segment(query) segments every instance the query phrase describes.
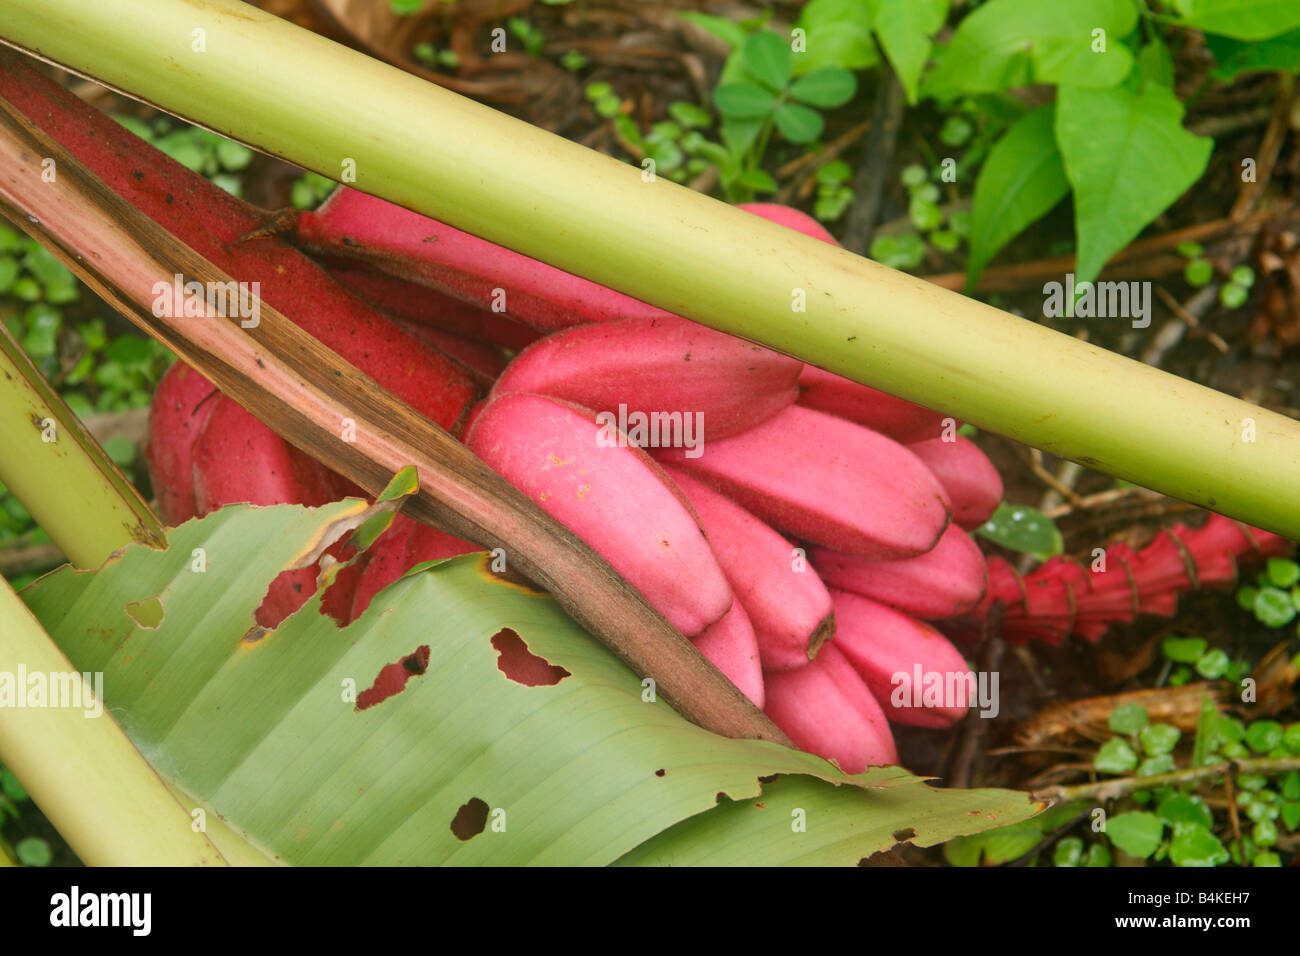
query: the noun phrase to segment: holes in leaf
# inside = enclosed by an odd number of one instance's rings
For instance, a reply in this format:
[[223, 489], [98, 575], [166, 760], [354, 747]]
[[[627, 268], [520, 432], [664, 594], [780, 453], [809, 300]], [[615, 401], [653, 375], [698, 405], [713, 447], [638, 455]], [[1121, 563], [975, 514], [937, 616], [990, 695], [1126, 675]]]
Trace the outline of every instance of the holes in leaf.
[[543, 658], [532, 653], [518, 634], [511, 629], [504, 628], [491, 638], [491, 643], [498, 653], [497, 667], [508, 679], [525, 686], [551, 686], [572, 675], [565, 668], [551, 664]]
[[298, 609], [316, 592], [316, 568], [284, 570], [271, 582], [265, 596], [255, 614], [256, 624], [272, 631]]
[[[335, 556], [342, 564], [336, 572], [332, 582], [326, 588], [323, 594], [320, 609], [322, 614], [332, 619], [337, 627], [342, 627], [354, 620], [353, 601], [357, 586], [367, 566], [363, 556], [358, 557], [353, 549], [340, 548], [338, 554], [334, 555], [333, 548], [329, 553]], [[351, 564], [343, 563], [351, 560]]]
[[431, 653], [428, 645], [421, 645], [416, 651], [394, 663], [383, 667], [370, 687], [357, 696], [356, 709], [360, 711], [376, 705], [402, 691], [411, 677], [422, 675], [427, 671]]
[[125, 606], [125, 611], [140, 628], [150, 630], [156, 629], [162, 622], [164, 617], [164, 609], [161, 601], [157, 596], [142, 601], [132, 602]]
[[450, 828], [454, 835], [462, 841], [467, 841], [483, 831], [487, 821], [489, 809], [488, 804], [476, 797], [471, 799], [460, 807], [451, 823]]

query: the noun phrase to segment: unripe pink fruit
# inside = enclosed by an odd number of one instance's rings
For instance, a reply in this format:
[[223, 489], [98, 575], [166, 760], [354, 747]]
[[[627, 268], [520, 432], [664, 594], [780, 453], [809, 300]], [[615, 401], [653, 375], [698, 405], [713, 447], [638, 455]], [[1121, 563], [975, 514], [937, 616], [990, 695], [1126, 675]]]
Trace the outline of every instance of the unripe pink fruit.
[[861, 384], [811, 365], [804, 365], [800, 375], [800, 405], [840, 417], [877, 431], [904, 444], [940, 436], [945, 417], [931, 410]]
[[830, 595], [815, 571], [795, 555], [794, 545], [749, 512], [680, 469], [668, 465], [664, 469], [691, 502], [739, 604], [743, 604], [756, 635], [764, 671], [780, 671], [806, 666], [835, 629]]
[[[866, 684], [891, 721], [921, 727], [947, 727], [963, 716], [972, 701], [969, 666], [953, 645], [933, 627], [897, 610], [850, 592], [832, 591], [837, 615], [837, 633], [832, 646], [843, 653]], [[915, 683], [919, 674], [921, 685]]]
[[656, 458], [681, 468], [720, 491], [769, 524], [817, 544], [874, 559], [912, 557], [933, 549], [948, 520], [947, 495], [924, 463], [904, 447], [882, 435], [836, 417], [795, 405], [741, 434], [707, 444], [699, 458], [688, 457], [683, 449], [657, 449]]
[[812, 562], [829, 586], [871, 598], [924, 619], [941, 619], [967, 613], [978, 604], [985, 591], [987, 576], [986, 561], [970, 535], [955, 524], [950, 524], [933, 550], [917, 557], [887, 561], [872, 561], [822, 548], [813, 549]]
[[746, 430], [794, 403], [801, 362], [766, 348], [680, 318], [670, 317], [591, 324], [555, 333], [524, 350], [510, 364], [494, 387], [493, 396], [521, 390], [568, 400], [598, 412], [639, 414], [667, 422], [670, 415], [685, 423], [700, 422], [704, 439], [714, 440]]
[[30, 118], [121, 197], [251, 292], [253, 282], [260, 299], [440, 426], [451, 430], [475, 396], [474, 384], [457, 366], [340, 286], [318, 263], [276, 235], [245, 238], [266, 228], [268, 216], [166, 156], [109, 117], [38, 72], [24, 57], [11, 52], [0, 55], [0, 96]]
[[897, 763], [897, 751], [885, 716], [876, 700], [846, 657], [830, 642], [813, 662], [797, 670], [765, 675], [767, 699], [765, 711], [783, 732], [801, 749], [835, 761], [846, 773], [860, 773], [868, 767]]
[[333, 278], [366, 302], [394, 317], [417, 323], [499, 348], [519, 350], [540, 339], [541, 333], [500, 313], [469, 304], [421, 284], [410, 282], [367, 268], [355, 268], [356, 263], [344, 259], [348, 267], [339, 264], [340, 260], [326, 259], [325, 264]]
[[160, 514], [168, 525], [178, 525], [196, 516], [197, 512], [194, 497], [193, 448], [218, 396], [216, 386], [183, 362], [177, 361], [164, 373], [153, 396], [149, 421], [149, 435], [145, 451]]
[[753, 628], [742, 604], [738, 600], [733, 602], [731, 609], [724, 617], [693, 639], [693, 643], [703, 656], [711, 662], [758, 707], [763, 708], [765, 701], [765, 691], [758, 644]]
[[785, 205], [770, 203], [750, 203], [738, 205], [738, 208], [796, 231], [830, 244], [840, 246], [838, 242], [820, 222], [797, 209]]
[[696, 636], [723, 617], [731, 607], [733, 595], [691, 507], [652, 460], [640, 448], [601, 444], [608, 438], [590, 410], [556, 399], [515, 392], [493, 399], [478, 414], [465, 442], [474, 453], [592, 547], [676, 627], [688, 637]]
[[973, 530], [989, 519], [1003, 500], [1003, 484], [999, 473], [987, 456], [972, 442], [963, 436], [954, 435], [951, 441], [941, 438], [933, 438], [906, 446], [925, 463], [946, 490], [952, 502], [954, 522], [966, 530]]
[[430, 287], [487, 310], [498, 304], [506, 315], [540, 330], [550, 331], [585, 323], [640, 317], [668, 317], [670, 313], [458, 229], [353, 189], [340, 188], [316, 210], [299, 215], [298, 238], [318, 252], [356, 258], [392, 275]]
[[507, 359], [499, 349], [440, 329], [406, 320], [393, 318], [397, 325], [451, 359], [477, 384], [486, 391], [490, 388], [506, 367]]

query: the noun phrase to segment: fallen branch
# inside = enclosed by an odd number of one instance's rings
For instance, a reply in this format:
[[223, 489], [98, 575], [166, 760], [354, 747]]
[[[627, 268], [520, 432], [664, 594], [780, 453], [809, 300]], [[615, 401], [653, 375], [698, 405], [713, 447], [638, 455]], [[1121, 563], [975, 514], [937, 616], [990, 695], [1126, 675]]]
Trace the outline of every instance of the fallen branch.
[[[1263, 224], [1271, 220], [1291, 220], [1296, 218], [1296, 209], [1289, 207], [1261, 210], [1237, 221], [1227, 217], [1135, 241], [1111, 257], [1099, 278], [1103, 280], [1127, 274], [1118, 267], [1167, 252], [1186, 242], [1205, 242], [1231, 236], [1253, 236]], [[1005, 291], [1028, 287], [1040, 281], [1058, 279], [1066, 273], [1074, 271], [1076, 260], [1074, 253], [1044, 259], [985, 269], [977, 285], [978, 292]], [[924, 279], [945, 289], [959, 290], [965, 287], [966, 276], [964, 272], [929, 275]]]
[[1228, 762], [1211, 766], [1191, 768], [1147, 777], [1126, 777], [1080, 785], [1051, 787], [1035, 791], [1032, 798], [1056, 804], [1079, 800], [1111, 801], [1139, 790], [1199, 783], [1227, 775], [1232, 772], [1270, 776], [1300, 769], [1300, 757], [1262, 758]]

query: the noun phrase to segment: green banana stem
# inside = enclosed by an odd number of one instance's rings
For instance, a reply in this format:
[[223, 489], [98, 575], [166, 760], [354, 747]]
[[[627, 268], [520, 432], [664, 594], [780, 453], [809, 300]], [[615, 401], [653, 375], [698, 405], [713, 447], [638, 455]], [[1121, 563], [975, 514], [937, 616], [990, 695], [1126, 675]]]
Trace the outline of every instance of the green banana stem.
[[781, 349], [812, 363], [1073, 460], [1294, 538], [1300, 538], [1300, 505], [1289, 491], [1300, 468], [1300, 424], [779, 227], [663, 179], [643, 180], [641, 171], [511, 118], [234, 0], [0, 0], [0, 38], [260, 149], [713, 327]]
[[[101, 704], [102, 678], [87, 680], [78, 674], [9, 585], [0, 577], [0, 743], [0, 760], [10, 769], [83, 862], [93, 866], [149, 865], [154, 866], [224, 865], [226, 861], [192, 819]], [[37, 685], [45, 688], [41, 706], [35, 706]]]
[[127, 479], [43, 378], [5, 328], [0, 325], [0, 449], [0, 480], [13, 492], [73, 564], [85, 569], [99, 566], [114, 551], [134, 542], [165, 548], [163, 526]]

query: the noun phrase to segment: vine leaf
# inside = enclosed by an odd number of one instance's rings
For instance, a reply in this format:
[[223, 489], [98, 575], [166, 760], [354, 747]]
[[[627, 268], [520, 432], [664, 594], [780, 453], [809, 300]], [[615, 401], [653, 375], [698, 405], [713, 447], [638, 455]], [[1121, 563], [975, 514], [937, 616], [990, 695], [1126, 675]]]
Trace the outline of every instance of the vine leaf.
[[1047, 105], [1026, 114], [1008, 129], [991, 149], [976, 181], [972, 208], [967, 288], [972, 291], [982, 270], [998, 251], [1029, 225], [1047, 213], [1069, 193], [1070, 187], [1054, 135], [1055, 106]]
[[943, 27], [948, 13], [948, 0], [873, 0], [873, 18], [875, 32], [910, 102], [914, 104], [917, 100], [919, 80], [931, 50], [931, 37]]
[[1132, 0], [1076, 0], [1049, 4], [1038, 0], [990, 0], [964, 17], [923, 86], [924, 94], [943, 97], [988, 92], [1035, 83], [1066, 83], [1089, 87], [1109, 87], [1121, 82], [1131, 71], [1133, 55], [1121, 40], [1135, 28], [1138, 17]]
[[1300, 26], [1300, 5], [1291, 0], [1186, 0], [1178, 6], [1183, 14], [1182, 24], [1209, 32], [1248, 41], [1269, 39]]
[[1108, 259], [1137, 236], [1141, 230], [1198, 181], [1206, 169], [1214, 141], [1191, 133], [1182, 127], [1183, 106], [1169, 88], [1148, 84], [1140, 93], [1126, 88], [1094, 89], [1066, 85], [1058, 90], [1056, 137], [1074, 193], [1078, 252], [1075, 283], [1092, 282]]

